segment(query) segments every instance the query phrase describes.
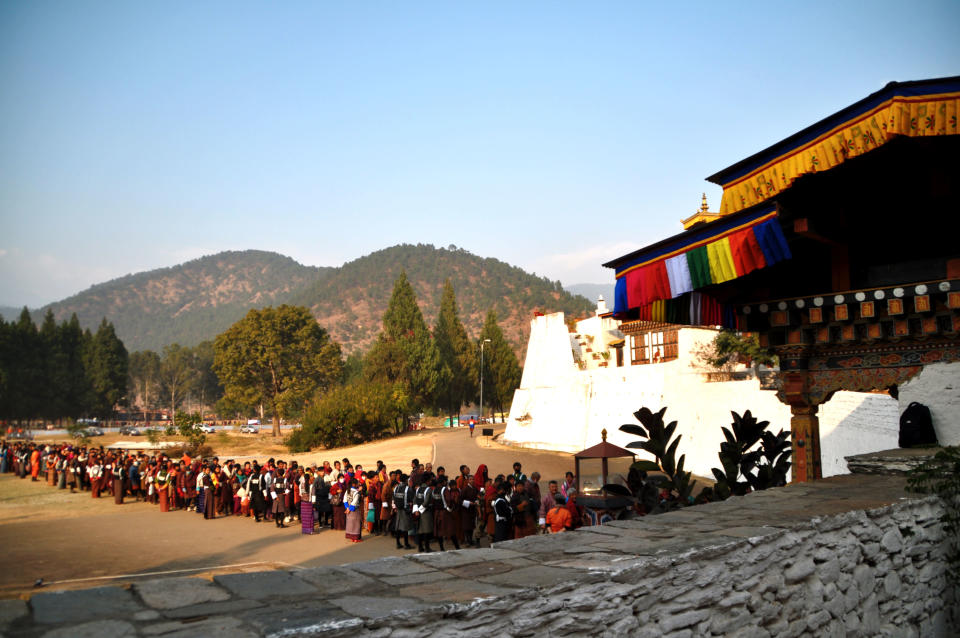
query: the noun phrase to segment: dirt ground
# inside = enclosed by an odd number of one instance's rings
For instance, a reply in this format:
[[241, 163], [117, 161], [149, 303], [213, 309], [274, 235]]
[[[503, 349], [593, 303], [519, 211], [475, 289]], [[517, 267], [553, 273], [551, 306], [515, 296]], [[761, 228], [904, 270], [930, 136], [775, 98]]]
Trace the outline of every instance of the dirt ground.
[[[126, 583], [162, 575], [197, 575], [278, 568], [302, 568], [367, 560], [397, 554], [393, 538], [366, 536], [361, 544], [348, 543], [342, 532], [326, 530], [312, 536], [303, 535], [295, 522], [285, 529], [277, 529], [272, 522], [256, 524], [251, 518], [231, 517], [208, 521], [194, 512], [174, 511], [162, 514], [156, 506], [128, 501], [118, 507], [109, 496], [94, 500], [87, 491], [73, 494], [8, 474], [0, 476], [0, 543], [5, 550], [5, 569], [0, 570], [0, 597], [15, 597], [33, 591], [33, 582], [42, 577], [45, 589], [62, 589]], [[390, 469], [409, 469], [412, 457], [446, 467], [448, 475], [457, 475], [459, 464], [468, 464], [473, 472], [480, 463], [487, 464], [491, 476], [512, 471], [513, 461], [520, 461], [526, 474], [538, 469], [544, 482], [574, 468], [572, 455], [504, 447], [479, 436], [471, 440], [468, 428], [426, 429], [393, 439], [354, 447], [295, 455], [286, 454], [271, 439], [258, 448], [244, 442], [242, 447], [218, 443], [216, 434], [211, 442], [221, 459], [265, 458], [272, 456], [309, 463], [346, 458], [369, 469], [382, 459]], [[613, 464], [610, 471], [625, 471], [625, 463]], [[110, 446], [114, 442], [98, 437], [95, 443]]]

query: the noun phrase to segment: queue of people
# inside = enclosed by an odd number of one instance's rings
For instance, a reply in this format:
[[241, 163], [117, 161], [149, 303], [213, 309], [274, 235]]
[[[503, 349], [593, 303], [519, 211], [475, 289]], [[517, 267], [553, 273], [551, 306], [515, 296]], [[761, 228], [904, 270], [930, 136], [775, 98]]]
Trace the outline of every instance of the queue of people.
[[162, 452], [150, 453], [69, 445], [48, 445], [0, 440], [0, 473], [12, 472], [22, 479], [45, 480], [52, 487], [90, 493], [96, 499], [107, 493], [119, 505], [127, 498], [154, 504], [163, 512], [178, 510], [195, 512], [210, 520], [228, 516], [247, 517], [283, 528], [297, 521], [303, 534], [314, 534], [326, 529], [343, 531], [346, 541], [361, 542], [363, 533], [394, 536], [397, 548], [427, 552], [444, 549], [478, 546], [485, 538], [494, 542], [541, 533], [558, 533], [584, 525], [584, 511], [579, 507], [573, 474], [568, 472], [564, 482], [550, 481], [542, 491], [539, 472], [526, 477], [519, 462], [514, 464], [512, 474], [489, 477], [486, 465], [480, 464], [473, 473], [467, 465], [461, 465], [456, 476], [447, 476], [445, 469], [412, 459], [409, 471], [389, 470], [380, 460], [369, 471], [347, 459], [308, 466], [271, 458], [261, 465], [257, 460], [240, 463], [235, 460], [172, 458]]

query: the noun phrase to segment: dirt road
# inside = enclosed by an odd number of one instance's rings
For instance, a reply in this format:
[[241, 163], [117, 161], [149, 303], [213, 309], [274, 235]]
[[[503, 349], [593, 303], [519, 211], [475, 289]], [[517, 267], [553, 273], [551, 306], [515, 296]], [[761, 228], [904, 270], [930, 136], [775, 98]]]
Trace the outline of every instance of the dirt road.
[[[208, 521], [196, 513], [180, 511], [161, 513], [156, 506], [131, 501], [117, 507], [109, 497], [93, 500], [88, 492], [73, 494], [9, 475], [0, 476], [0, 545], [5, 551], [4, 569], [0, 570], [0, 597], [12, 597], [31, 590], [35, 579], [43, 578], [48, 589], [74, 588], [123, 583], [158, 575], [197, 575], [287, 567], [309, 567], [367, 560], [397, 553], [393, 539], [366, 535], [360, 544], [347, 543], [343, 533], [327, 530], [312, 536], [304, 536], [296, 525], [278, 530], [273, 523], [255, 523], [251, 518], [231, 517]], [[511, 471], [513, 461], [520, 460], [526, 473], [539, 470], [546, 480], [574, 469], [571, 455], [506, 448], [477, 437], [471, 439], [467, 428], [423, 430], [402, 437], [351, 448], [296, 455], [299, 462], [319, 462], [347, 457], [371, 469], [380, 458], [391, 468], [408, 469], [410, 458], [445, 466], [449, 475], [457, 475], [460, 463], [469, 465], [472, 472], [480, 462], [488, 465], [491, 476]]]

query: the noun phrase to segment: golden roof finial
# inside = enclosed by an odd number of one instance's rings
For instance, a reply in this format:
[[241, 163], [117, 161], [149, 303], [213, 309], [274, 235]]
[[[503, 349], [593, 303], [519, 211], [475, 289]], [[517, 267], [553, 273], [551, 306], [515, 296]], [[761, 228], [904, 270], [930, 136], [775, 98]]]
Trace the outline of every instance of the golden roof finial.
[[704, 191], [702, 195], [702, 202], [700, 210], [701, 213], [706, 213], [708, 212], [708, 208], [707, 199]]
[[606, 442], [607, 438], [607, 431], [604, 427], [601, 432], [602, 441], [605, 442]]

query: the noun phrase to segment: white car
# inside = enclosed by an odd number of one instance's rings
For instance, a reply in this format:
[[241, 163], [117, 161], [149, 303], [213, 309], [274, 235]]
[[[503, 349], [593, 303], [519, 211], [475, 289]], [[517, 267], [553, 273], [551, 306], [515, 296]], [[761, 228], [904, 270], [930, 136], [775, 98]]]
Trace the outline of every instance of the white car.
[[215, 433], [215, 426], [208, 424], [203, 424], [198, 426], [197, 426], [200, 431], [207, 434]]
[[258, 432], [258, 427], [255, 425], [251, 425], [247, 424], [249, 425], [244, 425], [240, 427], [239, 431], [242, 433], [250, 433], [254, 434]]

